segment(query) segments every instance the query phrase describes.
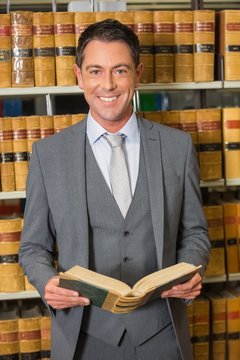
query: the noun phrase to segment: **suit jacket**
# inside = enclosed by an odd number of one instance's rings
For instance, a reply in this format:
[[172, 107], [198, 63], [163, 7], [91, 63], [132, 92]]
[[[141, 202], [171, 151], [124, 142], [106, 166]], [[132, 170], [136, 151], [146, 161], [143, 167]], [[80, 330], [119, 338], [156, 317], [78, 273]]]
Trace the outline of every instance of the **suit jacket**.
[[[77, 264], [88, 268], [89, 253], [88, 238], [88, 219], [86, 199], [85, 172], [85, 156], [86, 120], [85, 120], [55, 135], [34, 144], [27, 183], [27, 198], [19, 258], [22, 265], [30, 281], [37, 289], [44, 300], [44, 287], [48, 280], [57, 274], [53, 264], [53, 256], [57, 240], [58, 254], [58, 271], [64, 271]], [[208, 238], [206, 221], [203, 214], [199, 184], [199, 175], [196, 155], [189, 135], [181, 131], [148, 121], [144, 119], [139, 119], [140, 133], [144, 151], [149, 189], [150, 202], [158, 265], [159, 269], [183, 261], [206, 266], [208, 260], [210, 244]], [[81, 306], [62, 310], [52, 311], [52, 360], [72, 359], [76, 345], [80, 327], [83, 309]], [[191, 359], [190, 343], [187, 336], [188, 328], [186, 306], [181, 300], [172, 298], [168, 300], [169, 306], [183, 360]]]

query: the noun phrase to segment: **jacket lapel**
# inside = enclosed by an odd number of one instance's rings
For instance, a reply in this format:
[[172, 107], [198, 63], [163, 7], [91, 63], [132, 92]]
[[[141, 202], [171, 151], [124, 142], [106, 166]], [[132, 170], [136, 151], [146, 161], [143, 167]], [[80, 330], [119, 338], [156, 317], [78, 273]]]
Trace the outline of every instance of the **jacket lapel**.
[[152, 217], [153, 226], [157, 255], [158, 267], [161, 268], [162, 266], [163, 243], [164, 237], [164, 200], [163, 191], [162, 160], [161, 151], [160, 136], [159, 131], [155, 130], [153, 124], [140, 119], [139, 123], [140, 129], [141, 139], [143, 146], [145, 159], [146, 163], [147, 177], [148, 181], [150, 202]]

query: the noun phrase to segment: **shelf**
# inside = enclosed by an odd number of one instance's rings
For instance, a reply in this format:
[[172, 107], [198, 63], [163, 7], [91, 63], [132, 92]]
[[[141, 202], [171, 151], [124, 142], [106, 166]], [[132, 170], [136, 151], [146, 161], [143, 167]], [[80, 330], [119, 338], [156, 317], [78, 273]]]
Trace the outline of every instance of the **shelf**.
[[240, 273], [232, 273], [228, 275], [228, 280], [231, 281], [240, 281]]
[[240, 179], [226, 179], [226, 186], [240, 186]]
[[24, 191], [15, 191], [13, 192], [0, 192], [0, 200], [4, 200], [17, 199], [21, 199], [26, 198], [26, 192]]
[[222, 89], [222, 82], [220, 81], [214, 81], [212, 82], [202, 82], [198, 83], [194, 82], [186, 83], [158, 83], [144, 84], [140, 84], [137, 90], [141, 91], [145, 91], [170, 90], [199, 90], [204, 89], [208, 90], [212, 89], [216, 90], [218, 89]]
[[239, 89], [240, 87], [240, 81], [223, 81], [223, 88], [226, 89]]
[[226, 275], [222, 275], [220, 276], [204, 277], [203, 280], [203, 284], [212, 283], [216, 283], [225, 282], [227, 281], [227, 277]]
[[22, 292], [6, 293], [0, 293], [0, 301], [7, 300], [16, 300], [25, 299], [40, 298], [40, 296], [38, 292], [36, 291], [20, 291]]
[[[225, 179], [218, 179], [220, 180], [206, 181], [200, 181], [200, 186], [201, 188], [214, 187], [221, 187], [225, 186]], [[240, 183], [239, 184], [240, 186]]]
[[44, 87], [39, 87], [19, 88], [0, 88], [0, 95], [1, 97], [14, 96], [43, 95], [54, 94], [65, 94], [63, 95], [72, 94], [76, 94], [83, 93], [83, 92], [77, 85], [75, 86], [64, 86]]

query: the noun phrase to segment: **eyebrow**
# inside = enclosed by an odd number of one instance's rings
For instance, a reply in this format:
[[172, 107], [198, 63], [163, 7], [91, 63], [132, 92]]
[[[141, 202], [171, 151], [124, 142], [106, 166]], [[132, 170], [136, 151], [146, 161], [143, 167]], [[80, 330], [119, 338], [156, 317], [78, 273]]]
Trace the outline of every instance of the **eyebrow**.
[[[130, 66], [128, 64], [124, 63], [119, 63], [121, 64], [117, 64], [113, 66], [113, 70], [114, 69], [121, 67], [128, 67], [126, 68], [130, 69]], [[89, 70], [91, 68], [101, 69], [103, 67], [97, 64], [91, 64], [87, 66], [86, 69], [87, 70]]]

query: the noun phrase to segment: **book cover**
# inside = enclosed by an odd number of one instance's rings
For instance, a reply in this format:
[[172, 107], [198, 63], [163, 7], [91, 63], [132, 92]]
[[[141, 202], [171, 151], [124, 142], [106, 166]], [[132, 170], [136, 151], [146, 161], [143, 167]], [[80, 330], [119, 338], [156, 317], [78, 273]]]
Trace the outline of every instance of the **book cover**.
[[224, 216], [224, 223], [225, 241], [226, 251], [227, 273], [235, 273], [239, 272], [239, 242], [238, 238], [237, 215], [237, 207], [235, 202], [227, 202], [223, 204]]
[[33, 39], [32, 26], [33, 12], [29, 11], [16, 11], [10, 13], [11, 17], [11, 28], [12, 50], [12, 87], [34, 87], [34, 73], [33, 50]]
[[4, 192], [15, 191], [15, 172], [14, 167], [13, 144], [13, 140], [12, 121], [11, 117], [0, 118], [0, 158], [1, 180], [1, 190]]
[[193, 47], [194, 43], [193, 34], [193, 11], [174, 11], [175, 34], [174, 38], [175, 64], [175, 82], [194, 82], [194, 62]]
[[75, 33], [74, 12], [54, 12], [54, 23], [55, 45], [56, 67], [56, 82], [58, 86], [67, 86], [76, 85], [76, 77], [74, 71], [74, 65], [76, 61], [76, 46]]
[[209, 353], [210, 331], [210, 306], [209, 299], [202, 295], [194, 300], [193, 305], [193, 351], [194, 359], [198, 360], [199, 359], [209, 359]]
[[45, 138], [54, 134], [54, 127], [53, 120], [53, 116], [49, 115], [44, 115], [40, 116], [40, 135], [41, 139]]
[[34, 66], [35, 86], [55, 86], [55, 50], [54, 27], [54, 17], [53, 12], [33, 12], [33, 44]]
[[75, 12], [74, 15], [75, 33], [76, 48], [78, 45], [78, 41], [81, 34], [89, 25], [95, 23], [95, 12]]
[[68, 127], [72, 125], [71, 116], [72, 115], [54, 115], [53, 117], [54, 133], [57, 133], [63, 130], [63, 129]]
[[0, 50], [0, 87], [11, 87], [11, 29], [10, 14], [0, 14], [0, 33], [1, 37]]
[[139, 39], [140, 47], [140, 62], [144, 63], [144, 68], [141, 80], [142, 83], [154, 83], [154, 46], [153, 23], [153, 11], [134, 11], [134, 30]]
[[27, 116], [26, 118], [26, 122], [27, 140], [27, 144], [28, 158], [28, 162], [30, 159], [32, 151], [32, 147], [33, 143], [39, 140], [40, 140], [40, 116], [36, 115], [32, 115], [34, 116]]
[[224, 226], [223, 209], [222, 205], [210, 205], [202, 207], [203, 208], [208, 225], [208, 231], [211, 244], [211, 249], [209, 262], [205, 272], [206, 277], [216, 276], [220, 276], [226, 274], [225, 263], [225, 251], [224, 230]]
[[214, 80], [214, 65], [215, 43], [215, 11], [211, 10], [193, 10], [194, 18], [194, 82], [209, 82]]
[[196, 112], [197, 121], [198, 137], [198, 141], [200, 172], [200, 180], [204, 181], [222, 179], [222, 134], [221, 113], [221, 109], [209, 108], [211, 109], [197, 109]]
[[222, 109], [223, 129], [223, 141], [224, 159], [225, 179], [228, 180], [236, 179], [240, 179], [240, 165], [239, 167], [240, 161], [240, 108], [236, 107], [235, 108], [231, 107], [227, 108], [227, 107]]
[[14, 304], [10, 306], [0, 306], [0, 355], [1, 359], [19, 359], [19, 352], [18, 329], [18, 313], [17, 308]]
[[160, 83], [169, 83], [174, 82], [174, 11], [159, 11], [155, 10], [153, 14], [153, 23], [154, 39], [154, 43], [155, 77], [155, 82]]
[[116, 313], [127, 313], [159, 297], [163, 291], [169, 289], [174, 285], [187, 281], [199, 270], [201, 266], [196, 266], [186, 263], [181, 263], [168, 267], [148, 275], [141, 279], [131, 288], [126, 284], [119, 280], [95, 272], [77, 265], [65, 272], [60, 274], [60, 281], [59, 286], [61, 287], [78, 291], [81, 295], [89, 298], [92, 304], [103, 309]]

